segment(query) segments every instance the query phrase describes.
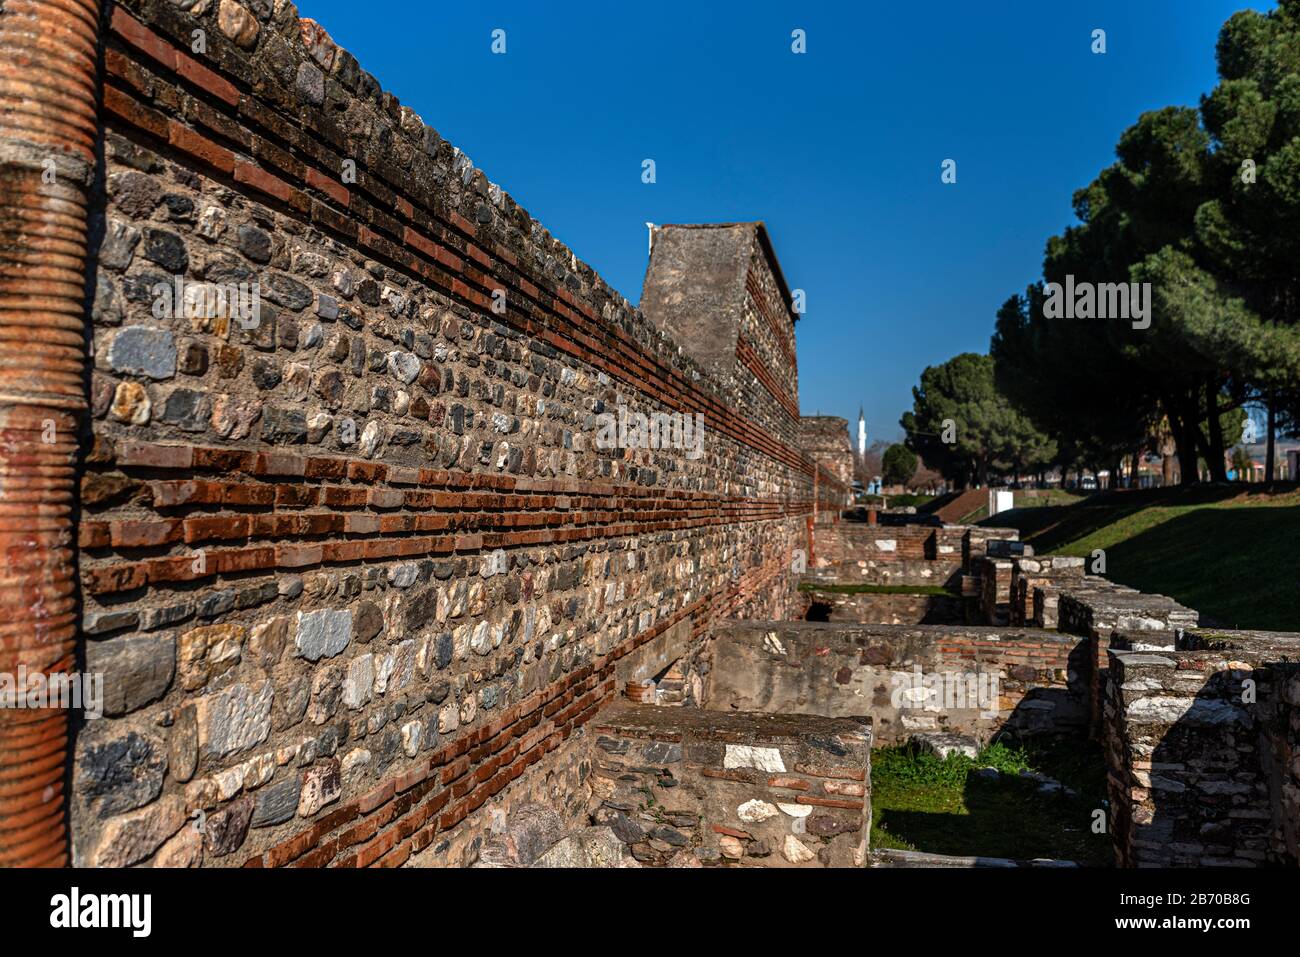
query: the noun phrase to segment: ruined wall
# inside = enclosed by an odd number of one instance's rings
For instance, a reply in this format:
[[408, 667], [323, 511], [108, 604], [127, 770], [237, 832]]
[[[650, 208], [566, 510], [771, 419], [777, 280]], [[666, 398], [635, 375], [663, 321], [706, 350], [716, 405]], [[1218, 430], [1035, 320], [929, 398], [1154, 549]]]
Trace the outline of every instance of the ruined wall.
[[[1077, 586], [1085, 576], [1083, 558], [1062, 556], [1042, 556], [1011, 559], [1012, 571], [1010, 587], [1010, 624], [1014, 626], [1032, 625], [1036, 627], [1056, 627], [1055, 611], [1060, 587]], [[1036, 589], [1043, 589], [1044, 599], [1043, 610], [1052, 616], [1050, 623], [1038, 617], [1039, 611], [1036, 601]], [[1047, 597], [1049, 589], [1057, 589], [1049, 603]]]
[[1105, 719], [1111, 830], [1120, 866], [1255, 866], [1298, 863], [1296, 821], [1300, 805], [1295, 758], [1300, 738], [1295, 706], [1300, 699], [1300, 667], [1295, 664], [1300, 635], [1228, 632], [1190, 637], [1179, 650], [1108, 650]]
[[853, 452], [849, 437], [847, 419], [830, 416], [803, 416], [800, 421], [801, 446], [811, 457], [837, 480], [846, 490], [844, 504], [850, 504], [847, 492], [853, 481]]
[[877, 525], [854, 521], [847, 521], [822, 531], [817, 538], [817, 553], [807, 572], [811, 580], [843, 584], [920, 584], [941, 586], [953, 582], [961, 567], [961, 529], [920, 525]]
[[805, 618], [810, 621], [829, 621], [833, 623], [888, 624], [948, 624], [964, 622], [966, 618], [965, 602], [957, 596], [941, 594], [873, 593], [843, 593], [828, 591], [804, 592], [809, 604], [809, 611]]
[[647, 865], [695, 866], [836, 867], [865, 866], [871, 823], [870, 788], [870, 723], [841, 717], [720, 712], [621, 705], [603, 712], [592, 726], [592, 821], [610, 826], [636, 859]]
[[812, 581], [845, 584], [898, 584], [961, 587], [962, 572], [970, 572], [985, 553], [990, 541], [1019, 539], [1017, 530], [973, 526], [914, 524], [880, 524], [846, 521], [817, 535], [817, 553], [807, 572]]
[[[1091, 706], [1090, 732], [1094, 737], [1101, 738], [1108, 679], [1108, 651], [1115, 636], [1120, 635], [1120, 649], [1139, 650], [1173, 648], [1183, 632], [1198, 625], [1199, 613], [1165, 596], [1147, 595], [1095, 576], [1087, 577], [1065, 585], [1058, 595], [1057, 626], [1061, 632], [1083, 636], [1089, 643], [1088, 663]], [[1036, 608], [1041, 603], [1036, 596]], [[1057, 585], [1045, 586], [1053, 590]]]
[[[915, 732], [946, 731], [964, 733], [986, 743], [1000, 729], [1025, 734], [1079, 732], [1086, 724], [1088, 713], [1087, 670], [1079, 666], [1088, 652], [1085, 641], [1048, 631], [929, 625], [849, 625], [756, 621], [730, 623], [715, 630], [711, 677], [705, 704], [711, 710], [764, 711], [795, 714], [871, 717], [875, 742], [880, 745], [902, 744]], [[965, 697], [932, 695], [922, 679], [937, 675], [953, 675], [945, 679], [956, 693], [955, 675], [966, 681]]]
[[[104, 30], [103, 161], [94, 245], [92, 427], [81, 490], [80, 564], [86, 668], [106, 675], [107, 717], [80, 727], [73, 772], [74, 859], [82, 864], [278, 865], [471, 863], [490, 809], [544, 796], [568, 813], [585, 798], [582, 726], [618, 691], [620, 660], [657, 641], [653, 659], [687, 655], [722, 615], [785, 616], [798, 606], [789, 573], [795, 549], [808, 548], [815, 467], [799, 450], [792, 311], [765, 231], [756, 223], [725, 229], [742, 271], [724, 304], [737, 319], [735, 362], [699, 356], [664, 333], [663, 315], [636, 311], [502, 191], [287, 2], [198, 4], [135, 0], [110, 6]], [[620, 412], [702, 415], [700, 448], [601, 447], [601, 423]], [[241, 295], [256, 287], [261, 311], [250, 314]], [[180, 826], [202, 811], [203, 833]]]

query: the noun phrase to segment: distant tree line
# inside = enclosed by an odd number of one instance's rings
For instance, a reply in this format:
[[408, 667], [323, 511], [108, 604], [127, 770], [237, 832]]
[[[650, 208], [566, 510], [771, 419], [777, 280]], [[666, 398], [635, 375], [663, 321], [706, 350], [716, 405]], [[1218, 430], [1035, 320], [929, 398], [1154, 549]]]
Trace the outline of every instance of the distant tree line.
[[1217, 46], [1218, 83], [1198, 107], [1170, 107], [1142, 114], [1120, 137], [1114, 162], [1072, 198], [1077, 223], [1047, 241], [1041, 280], [1007, 299], [998, 311], [988, 357], [967, 353], [925, 370], [914, 392], [914, 409], [902, 417], [908, 446], [955, 485], [987, 482], [991, 474], [1031, 474], [1050, 467], [1108, 469], [1114, 477], [1127, 457], [1134, 478], [1143, 451], [1164, 455], [1177, 454], [1183, 483], [1196, 482], [1202, 461], [1212, 480], [1225, 481], [1227, 451], [1253, 438], [1245, 407], [1261, 408], [1266, 418], [1265, 481], [1276, 477], [1274, 435], [1300, 432], [1300, 0], [1282, 0], [1272, 12], [1239, 11], [1222, 27]]

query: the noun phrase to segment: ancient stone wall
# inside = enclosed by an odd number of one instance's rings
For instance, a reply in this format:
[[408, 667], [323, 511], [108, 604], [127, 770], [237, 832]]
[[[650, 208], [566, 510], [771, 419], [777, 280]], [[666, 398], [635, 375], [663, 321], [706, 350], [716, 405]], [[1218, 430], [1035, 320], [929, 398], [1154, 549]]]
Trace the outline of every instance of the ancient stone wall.
[[846, 488], [853, 482], [853, 451], [849, 436], [847, 419], [830, 416], [803, 416], [800, 421], [801, 445], [814, 460], [823, 466]]
[[841, 584], [919, 584], [940, 586], [954, 582], [961, 568], [961, 541], [963, 529], [922, 525], [878, 525], [848, 520], [818, 534], [816, 556], [808, 570], [809, 580]]
[[870, 716], [877, 745], [902, 744], [914, 733], [938, 731], [964, 733], [986, 743], [998, 730], [1025, 734], [1078, 732], [1086, 726], [1088, 711], [1087, 670], [1079, 666], [1088, 649], [1078, 638], [1049, 631], [930, 625], [856, 625], [749, 621], [733, 622], [715, 629], [705, 706], [710, 709], [841, 716]]
[[[1127, 650], [1140, 650], [1174, 648], [1183, 631], [1194, 628], [1199, 620], [1199, 613], [1165, 596], [1144, 594], [1132, 589], [1092, 575], [1065, 585], [1058, 592], [1058, 627], [1061, 632], [1082, 636], [1088, 640], [1090, 648], [1087, 664], [1089, 673], [1091, 710], [1090, 729], [1094, 737], [1101, 737], [1108, 678], [1108, 651], [1115, 636], [1120, 635], [1120, 647]], [[1057, 583], [1043, 587], [1056, 590]]]
[[621, 704], [602, 713], [592, 725], [595, 737], [591, 748], [593, 821], [610, 826], [636, 859], [648, 865], [687, 864], [795, 867], [848, 867], [865, 865], [871, 822], [870, 787], [871, 728], [869, 722], [840, 717], [677, 710]]
[[1049, 624], [1039, 618], [1035, 600], [1035, 589], [1077, 585], [1085, 577], [1084, 560], [1078, 557], [1056, 556], [1042, 556], [1011, 559], [1012, 569], [1010, 588], [1010, 625], [1017, 626], [1054, 627], [1056, 623], [1054, 615], [1056, 604], [1055, 599], [1049, 604], [1054, 616]]
[[1300, 668], [1295, 661], [1300, 635], [1226, 632], [1189, 636], [1178, 649], [1120, 650], [1111, 642], [1106, 686], [1105, 719], [1111, 830], [1120, 866], [1252, 866], [1297, 863], [1296, 814], [1298, 807], [1296, 756], [1300, 732], [1295, 716], [1300, 694]]
[[842, 593], [830, 591], [813, 591], [804, 593], [809, 603], [808, 621], [829, 621], [833, 623], [886, 624], [952, 624], [966, 621], [965, 602], [957, 596], [945, 594], [871, 593]]
[[[587, 765], [574, 737], [620, 685], [619, 662], [654, 643], [642, 666], [687, 655], [721, 616], [784, 616], [798, 609], [790, 570], [810, 539], [816, 467], [799, 449], [793, 310], [762, 224], [659, 230], [642, 313], [632, 307], [480, 171], [288, 3], [126, 1], [111, 6], [104, 29], [103, 162], [94, 241], [92, 428], [81, 489], [80, 564], [86, 663], [110, 688], [105, 715], [77, 733], [72, 816], [75, 861], [82, 864], [339, 865], [472, 862], [488, 811], [546, 796], [566, 814], [583, 801]], [[709, 357], [669, 336], [662, 289], [673, 266], [690, 274], [697, 237], [722, 237], [738, 273], [716, 290], [736, 338], [731, 352]], [[650, 448], [622, 434], [637, 416], [700, 416], [703, 434], [677, 431]], [[845, 492], [824, 474], [815, 494], [834, 504]]]

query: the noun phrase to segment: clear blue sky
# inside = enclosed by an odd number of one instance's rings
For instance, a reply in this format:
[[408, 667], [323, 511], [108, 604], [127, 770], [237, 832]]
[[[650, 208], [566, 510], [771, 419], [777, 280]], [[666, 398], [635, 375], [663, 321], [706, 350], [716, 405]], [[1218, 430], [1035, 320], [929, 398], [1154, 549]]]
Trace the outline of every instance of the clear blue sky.
[[[1039, 275], [1044, 241], [1071, 221], [1070, 195], [1111, 162], [1117, 137], [1143, 110], [1196, 102], [1215, 83], [1214, 46], [1219, 27], [1235, 9], [1273, 5], [1245, 0], [1044, 0], [821, 3], [767, 2], [416, 2], [392, 0], [300, 0], [300, 15], [314, 17], [389, 90], [410, 106], [632, 302], [638, 300], [647, 259], [646, 223], [766, 220], [789, 284], [807, 291], [808, 312], [797, 328], [801, 410], [855, 419], [864, 404], [871, 438], [900, 439], [899, 418], [922, 369], [964, 351], [986, 351], [998, 305]], [[957, 184], [941, 184], [941, 162], [957, 160]], [[491, 32], [506, 29], [507, 54], [491, 54]], [[1107, 54], [1090, 52], [1093, 28], [1106, 30]], [[807, 53], [791, 53], [791, 30], [806, 30]], [[657, 183], [641, 183], [642, 160], [656, 160]]]

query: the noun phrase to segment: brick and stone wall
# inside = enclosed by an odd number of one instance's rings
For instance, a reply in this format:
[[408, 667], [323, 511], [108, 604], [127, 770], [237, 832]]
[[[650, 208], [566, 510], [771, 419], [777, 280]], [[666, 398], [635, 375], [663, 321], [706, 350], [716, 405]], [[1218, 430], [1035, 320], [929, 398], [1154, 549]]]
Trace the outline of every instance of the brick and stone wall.
[[942, 586], [956, 583], [962, 568], [962, 540], [967, 530], [961, 527], [913, 524], [905, 525], [879, 525], [856, 521], [847, 521], [818, 534], [816, 555], [807, 572], [810, 581], [843, 584], [901, 584]]
[[800, 421], [801, 445], [808, 455], [834, 477], [845, 490], [845, 504], [849, 504], [847, 493], [853, 483], [854, 459], [848, 429], [848, 421], [842, 418], [830, 416], [803, 416]]
[[[719, 617], [796, 613], [791, 562], [810, 540], [814, 498], [843, 496], [800, 449], [793, 309], [763, 225], [660, 229], [638, 312], [508, 196], [289, 3], [127, 1], [110, 6], [104, 30], [103, 167], [94, 228], [92, 434], [87, 437], [79, 535], [85, 657], [110, 688], [105, 716], [77, 733], [71, 822], [76, 863], [216, 865], [471, 863], [486, 811], [550, 794], [568, 814], [586, 769], [574, 737], [621, 684], [620, 662], [650, 642], [666, 662], [691, 653]], [[699, 447], [601, 447], [602, 415], [702, 415]], [[674, 290], [681, 274], [706, 274], [709, 242], [736, 268], [708, 290]], [[712, 353], [673, 326], [694, 313], [713, 322]], [[240, 291], [257, 288], [260, 311], [245, 310]]]
[[[1050, 604], [1052, 619], [1048, 624], [1039, 617], [1036, 602], [1036, 590], [1044, 588], [1044, 596], [1048, 588], [1077, 585], [1084, 576], [1084, 560], [1078, 557], [1056, 556], [1043, 556], [1012, 559], [1012, 571], [1010, 587], [1010, 624], [1016, 626], [1055, 627], [1056, 598]], [[1049, 606], [1045, 600], [1044, 609]]]
[[1300, 729], [1296, 716], [1300, 694], [1299, 635], [1227, 632], [1187, 636], [1178, 649], [1120, 650], [1110, 644], [1105, 719], [1111, 830], [1120, 866], [1259, 866], [1267, 864], [1297, 865], [1297, 754]]
[[829, 621], [834, 623], [885, 624], [951, 624], [966, 621], [965, 602], [958, 596], [945, 594], [869, 593], [841, 593], [830, 591], [813, 591], [804, 593], [809, 603], [808, 621]]
[[1088, 660], [1091, 708], [1090, 730], [1094, 737], [1101, 737], [1108, 668], [1108, 650], [1115, 634], [1123, 635], [1120, 647], [1130, 650], [1173, 648], [1181, 633], [1196, 627], [1200, 614], [1165, 596], [1144, 594], [1133, 589], [1091, 575], [1079, 580], [1068, 584], [1058, 594], [1058, 627], [1061, 632], [1083, 636], [1090, 644]]
[[[1088, 647], [1077, 638], [1049, 631], [930, 625], [851, 625], [786, 622], [737, 621], [714, 630], [710, 679], [704, 699], [707, 709], [871, 717], [876, 744], [901, 744], [917, 732], [946, 731], [970, 735], [985, 743], [1000, 730], [1019, 734], [1078, 733], [1086, 726], [1088, 711], [1087, 669], [1082, 666]], [[942, 676], [946, 691], [925, 684], [931, 677]]]
[[704, 866], [848, 867], [865, 865], [871, 824], [870, 787], [871, 723], [851, 718], [763, 713], [732, 713], [620, 705], [603, 712], [592, 725], [592, 821], [610, 826], [643, 865]]

